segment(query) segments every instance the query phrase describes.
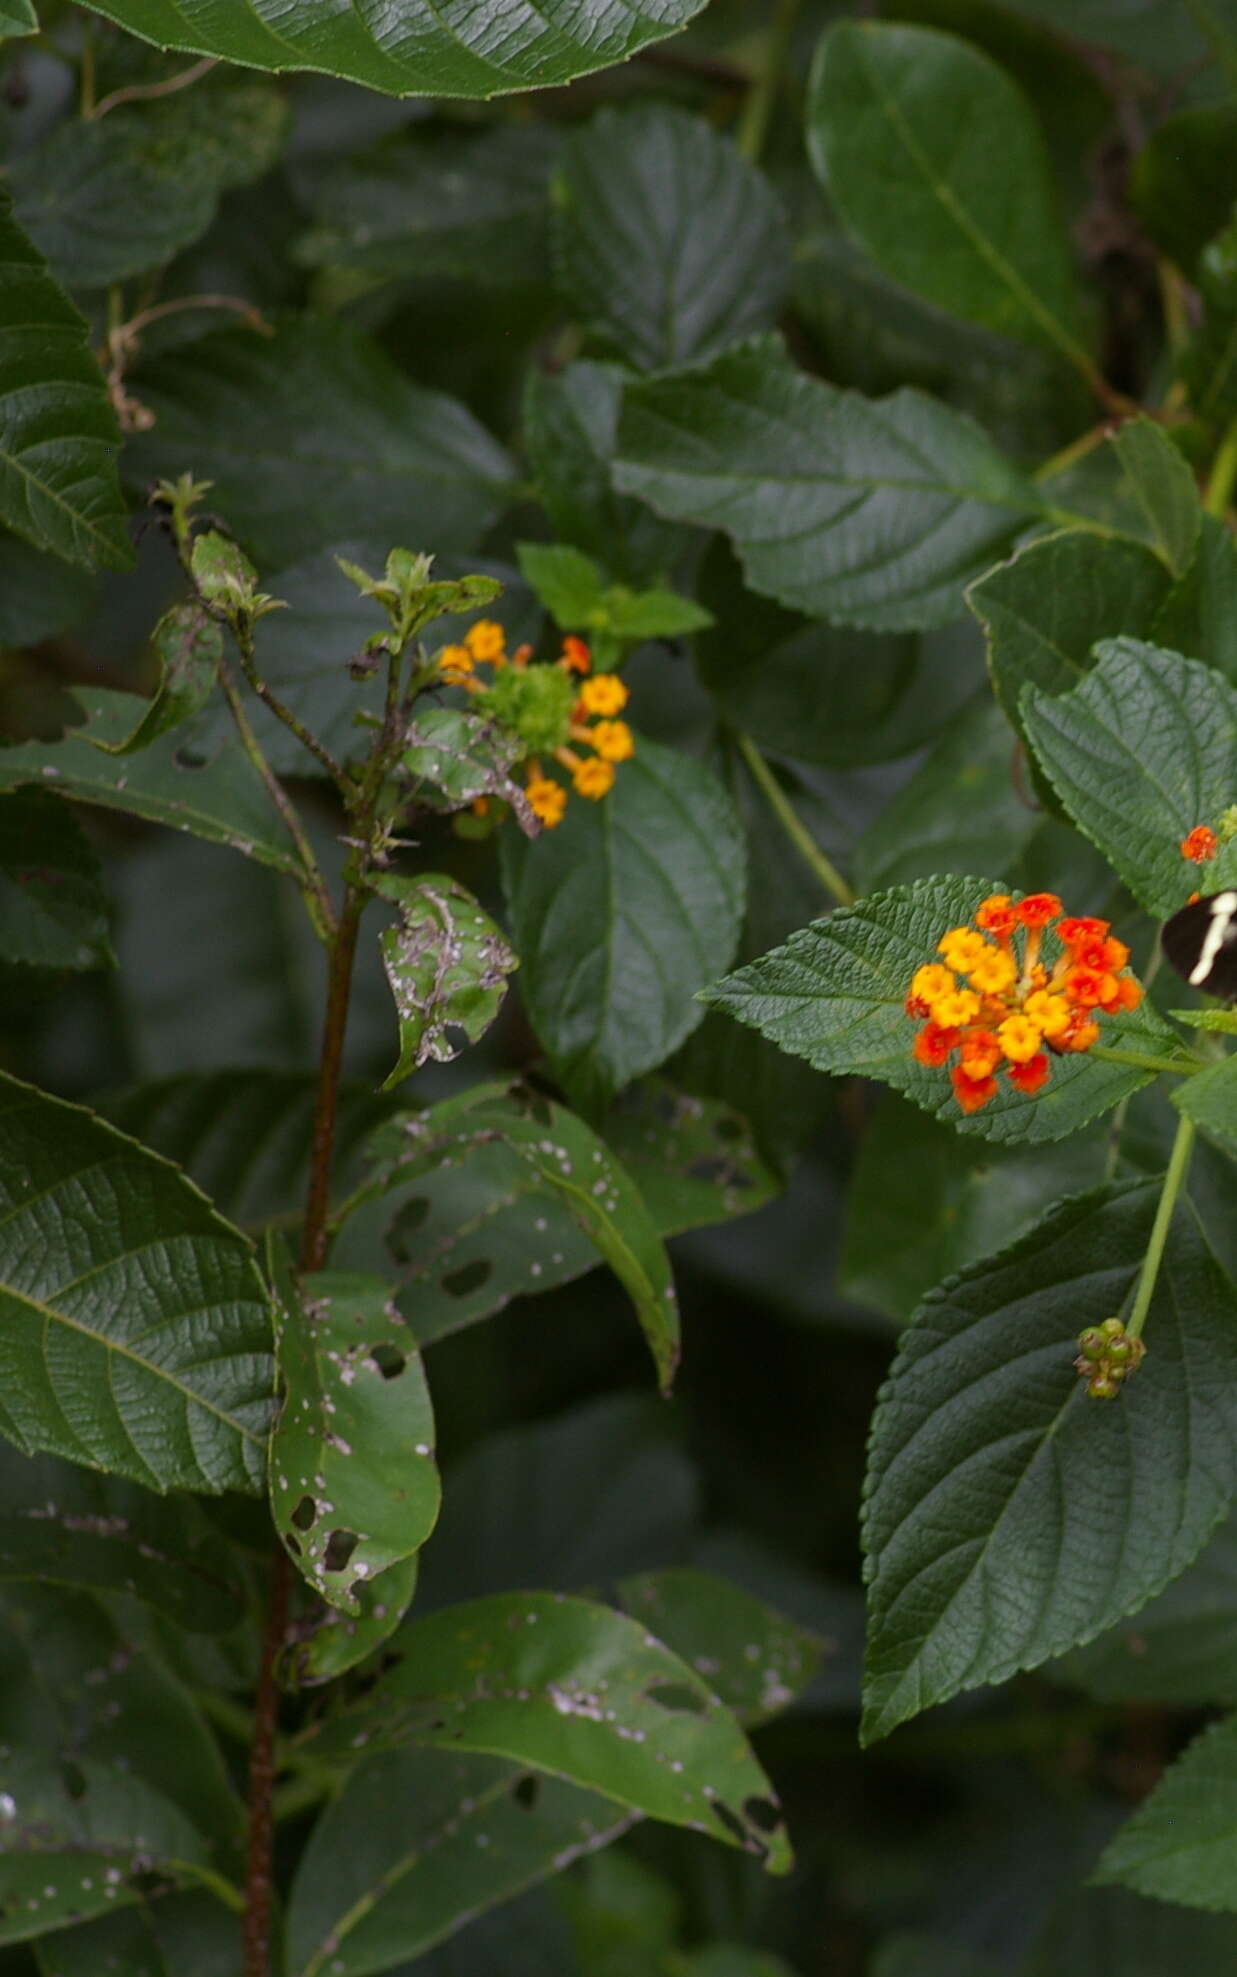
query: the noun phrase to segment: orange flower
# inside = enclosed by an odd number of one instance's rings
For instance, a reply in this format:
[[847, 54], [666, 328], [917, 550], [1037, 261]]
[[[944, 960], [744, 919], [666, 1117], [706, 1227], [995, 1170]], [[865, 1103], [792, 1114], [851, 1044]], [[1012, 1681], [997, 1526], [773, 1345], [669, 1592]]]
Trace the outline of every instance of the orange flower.
[[495, 621], [482, 619], [475, 622], [464, 635], [464, 643], [475, 660], [492, 663], [505, 653], [505, 629]]
[[594, 800], [599, 800], [607, 794], [614, 784], [615, 770], [611, 762], [596, 756], [579, 761], [572, 769], [573, 787], [579, 795]]
[[1050, 1076], [1050, 1063], [1046, 1054], [1039, 1052], [1023, 1063], [1013, 1064], [1008, 1073], [1009, 1081], [1023, 1094], [1029, 1096], [1038, 1091]]
[[1219, 846], [1219, 841], [1215, 832], [1206, 825], [1199, 825], [1194, 827], [1180, 843], [1180, 850], [1183, 857], [1188, 860], [1200, 863], [1209, 861], [1216, 856]]
[[980, 1080], [974, 1080], [965, 1075], [959, 1066], [955, 1066], [950, 1073], [954, 1093], [961, 1110], [966, 1114], [971, 1114], [983, 1108], [997, 1095], [999, 1087], [995, 1076]]
[[578, 708], [586, 715], [612, 717], [620, 714], [629, 699], [628, 689], [614, 673], [600, 673], [583, 682], [580, 689]]
[[1010, 896], [1006, 894], [993, 894], [982, 902], [975, 915], [975, 926], [999, 936], [1011, 934], [1017, 922], [1017, 916]]
[[632, 730], [625, 721], [605, 719], [597, 722], [589, 732], [589, 738], [598, 755], [608, 762], [622, 762], [634, 756], [635, 746]]
[[990, 1031], [979, 1029], [964, 1034], [961, 1045], [961, 1056], [958, 1068], [960, 1076], [972, 1081], [984, 1081], [998, 1068], [1004, 1054], [1000, 1039]]
[[557, 781], [544, 776], [537, 776], [530, 779], [525, 792], [530, 806], [534, 814], [546, 828], [554, 828], [561, 822], [567, 803], [567, 792]]
[[1064, 911], [1059, 897], [1049, 893], [1027, 895], [1014, 909], [1016, 918], [1021, 925], [1029, 929], [1043, 928]]
[[1110, 923], [1104, 920], [1092, 917], [1067, 917], [1061, 919], [1055, 930], [1058, 938], [1065, 945], [1071, 948], [1081, 940], [1101, 939], [1109, 933]]
[[930, 1019], [915, 1038], [911, 1053], [918, 1062], [937, 1069], [944, 1064], [961, 1039], [961, 1031], [955, 1028], [945, 1028]]
[[562, 661], [567, 670], [577, 672], [583, 675], [591, 671], [591, 652], [585, 641], [574, 635], [566, 635], [563, 642]]

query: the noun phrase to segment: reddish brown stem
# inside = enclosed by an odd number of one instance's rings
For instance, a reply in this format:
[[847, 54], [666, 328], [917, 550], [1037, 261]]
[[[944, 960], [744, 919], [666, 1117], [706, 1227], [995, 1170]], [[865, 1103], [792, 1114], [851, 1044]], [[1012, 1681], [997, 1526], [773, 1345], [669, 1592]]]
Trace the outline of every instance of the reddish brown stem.
[[[273, 1885], [272, 1868], [274, 1757], [279, 1697], [277, 1663], [286, 1628], [290, 1573], [288, 1556], [280, 1546], [272, 1561], [267, 1618], [263, 1641], [250, 1755], [244, 1934], [244, 1977], [269, 1977]], [[309, 1182], [299, 1257], [301, 1271], [321, 1269], [327, 1252], [329, 1196], [340, 1078], [353, 970], [364, 895], [357, 887], [348, 887], [330, 948], [331, 960], [311, 1149]]]

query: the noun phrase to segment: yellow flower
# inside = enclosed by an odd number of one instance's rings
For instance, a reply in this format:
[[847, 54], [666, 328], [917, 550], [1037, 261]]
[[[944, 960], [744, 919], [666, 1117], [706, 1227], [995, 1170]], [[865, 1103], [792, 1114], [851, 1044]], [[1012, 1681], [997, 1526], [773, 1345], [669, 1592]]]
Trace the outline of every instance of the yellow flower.
[[1012, 987], [1017, 977], [1017, 964], [1009, 952], [999, 949], [989, 949], [969, 971], [969, 979], [972, 986], [983, 994], [998, 996], [1003, 994]]
[[611, 762], [595, 756], [578, 762], [572, 771], [573, 784], [578, 794], [597, 801], [606, 795], [612, 787], [615, 779], [615, 770]]
[[443, 648], [438, 657], [439, 670], [449, 679], [457, 680], [474, 672], [474, 656], [464, 644], [452, 644]]
[[1027, 996], [1024, 1005], [1024, 1012], [1040, 1030], [1043, 1036], [1051, 1041], [1060, 1036], [1071, 1022], [1071, 1013], [1069, 1005], [1063, 996], [1050, 993], [1045, 989], [1037, 989]]
[[616, 763], [630, 759], [635, 751], [634, 737], [628, 724], [619, 720], [601, 720], [594, 725], [589, 733], [589, 738], [598, 755], [608, 762]]
[[561, 821], [567, 805], [567, 792], [558, 782], [548, 777], [540, 776], [529, 781], [525, 792], [533, 812], [546, 828], [553, 828]]
[[946, 933], [938, 943], [938, 951], [943, 955], [947, 966], [961, 974], [968, 974], [988, 954], [995, 951], [979, 932], [966, 926], [955, 928]]
[[934, 1021], [942, 1028], [948, 1029], [961, 1028], [972, 1022], [978, 1014], [981, 1004], [981, 996], [968, 989], [954, 991], [938, 996], [934, 1003], [932, 1013]]
[[608, 717], [618, 715], [626, 705], [629, 697], [628, 689], [614, 673], [601, 673], [583, 681], [579, 690], [579, 705], [587, 714]]
[[493, 663], [505, 655], [505, 632], [503, 627], [495, 621], [482, 619], [475, 622], [465, 634], [465, 644], [475, 660]]
[[1044, 1035], [1036, 1024], [1024, 1014], [1012, 1014], [999, 1025], [996, 1034], [1007, 1058], [1014, 1064], [1025, 1064], [1038, 1053]]
[[953, 993], [956, 987], [955, 979], [951, 970], [940, 963], [922, 965], [916, 972], [912, 980], [910, 994], [931, 1006], [940, 996]]

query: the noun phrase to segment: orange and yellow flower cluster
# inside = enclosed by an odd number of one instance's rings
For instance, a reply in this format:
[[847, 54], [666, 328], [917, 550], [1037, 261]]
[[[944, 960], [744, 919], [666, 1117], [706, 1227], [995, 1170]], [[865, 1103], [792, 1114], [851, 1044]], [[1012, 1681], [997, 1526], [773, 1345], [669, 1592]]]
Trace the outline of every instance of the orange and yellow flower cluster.
[[524, 763], [525, 791], [533, 813], [547, 829], [561, 822], [569, 798], [566, 787], [542, 768], [541, 756], [549, 755], [569, 773], [573, 789], [582, 797], [600, 801], [613, 787], [617, 765], [635, 754], [634, 732], [620, 717], [628, 701], [628, 689], [613, 672], [593, 673], [589, 647], [581, 638], [566, 635], [557, 661], [531, 666], [532, 648], [524, 644], [508, 655], [504, 627], [492, 620], [479, 620], [470, 627], [462, 643], [446, 646], [437, 659], [442, 680], [468, 690], [478, 710], [494, 717], [528, 745]]
[[[950, 1079], [959, 1107], [968, 1115], [985, 1107], [999, 1092], [997, 1073], [1003, 1068], [1011, 1086], [1027, 1095], [1037, 1092], [1050, 1077], [1050, 1056], [1089, 1050], [1100, 1039], [1099, 1016], [1138, 1007], [1142, 986], [1126, 971], [1129, 949], [1111, 936], [1108, 921], [1065, 917], [1058, 897], [1040, 892], [1015, 903], [1009, 894], [995, 894], [981, 902], [972, 924], [951, 928], [937, 944], [942, 959], [917, 969], [905, 1005], [907, 1014], [923, 1024], [912, 1047], [916, 1061], [930, 1067], [950, 1066]], [[1044, 955], [1044, 938], [1049, 929], [1057, 952], [1051, 963]]]
[[1190, 830], [1178, 846], [1184, 859], [1197, 863], [1208, 862], [1216, 856], [1219, 849], [1220, 841], [1215, 831], [1206, 825], [1199, 825]]

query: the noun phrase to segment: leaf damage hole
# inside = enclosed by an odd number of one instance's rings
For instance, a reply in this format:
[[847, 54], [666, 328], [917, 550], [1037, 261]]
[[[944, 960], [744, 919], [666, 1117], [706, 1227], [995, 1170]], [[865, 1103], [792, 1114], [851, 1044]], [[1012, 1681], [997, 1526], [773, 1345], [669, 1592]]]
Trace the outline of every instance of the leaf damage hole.
[[414, 1236], [424, 1225], [430, 1215], [431, 1203], [428, 1197], [414, 1197], [402, 1205], [388, 1227], [385, 1237], [386, 1247], [393, 1260], [400, 1264], [407, 1264], [413, 1260], [413, 1247], [408, 1239]]
[[707, 1713], [707, 1704], [705, 1699], [686, 1684], [660, 1680], [651, 1682], [645, 1688], [643, 1698], [670, 1712], [702, 1716]]
[[511, 1789], [511, 1796], [514, 1802], [523, 1809], [531, 1811], [535, 1808], [540, 1794], [540, 1778], [535, 1774], [526, 1774], [516, 1780]]
[[747, 1851], [766, 1855], [768, 1850], [738, 1815], [722, 1801], [714, 1798], [710, 1800], [710, 1807], [719, 1822], [734, 1839]]
[[308, 1532], [316, 1521], [317, 1507], [314, 1499], [306, 1493], [301, 1498], [291, 1513], [290, 1521], [300, 1532]]
[[725, 1142], [734, 1142], [743, 1138], [745, 1134], [744, 1126], [738, 1118], [727, 1115], [716, 1120], [713, 1128], [715, 1137]]
[[748, 1821], [763, 1833], [772, 1834], [782, 1825], [782, 1814], [780, 1809], [772, 1800], [752, 1795], [744, 1801], [743, 1811]]
[[390, 1380], [399, 1377], [404, 1371], [407, 1363], [405, 1355], [391, 1342], [384, 1341], [370, 1347], [369, 1354], [384, 1379]]
[[85, 1775], [78, 1765], [70, 1759], [63, 1759], [60, 1766], [61, 1781], [67, 1796], [72, 1802], [79, 1803], [87, 1795], [88, 1783]]
[[481, 1288], [492, 1274], [493, 1265], [488, 1259], [478, 1258], [444, 1275], [441, 1280], [442, 1288], [452, 1296], [463, 1297]]
[[179, 768], [190, 770], [202, 769], [208, 765], [208, 757], [188, 744], [183, 744], [174, 751], [173, 760]]
[[323, 1556], [325, 1569], [330, 1572], [340, 1572], [348, 1563], [359, 1542], [359, 1538], [356, 1533], [343, 1529], [336, 1529], [329, 1535]]
[[736, 1168], [732, 1160], [724, 1156], [703, 1156], [690, 1163], [686, 1172], [690, 1178], [706, 1182], [723, 1184], [736, 1188], [751, 1188], [751, 1179]]

